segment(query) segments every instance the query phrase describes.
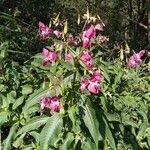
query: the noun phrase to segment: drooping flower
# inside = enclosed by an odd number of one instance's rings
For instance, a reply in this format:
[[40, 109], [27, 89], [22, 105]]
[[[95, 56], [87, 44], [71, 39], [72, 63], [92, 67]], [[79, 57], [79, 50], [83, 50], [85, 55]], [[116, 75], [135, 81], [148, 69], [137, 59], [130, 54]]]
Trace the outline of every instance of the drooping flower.
[[88, 51], [84, 51], [80, 53], [80, 58], [83, 62], [90, 61], [92, 58], [89, 52]]
[[99, 22], [101, 23], [97, 23], [96, 25], [91, 25], [86, 28], [87, 29], [83, 31], [82, 36], [82, 44], [83, 48], [89, 48], [90, 44], [91, 38], [95, 38], [96, 34], [96, 32], [97, 30], [102, 31], [103, 31], [104, 23], [103, 22]]
[[102, 79], [102, 77], [100, 69], [99, 69], [95, 71], [94, 72], [92, 76], [91, 75], [90, 81], [94, 82], [99, 81], [103, 80]]
[[101, 79], [102, 81], [102, 76], [100, 70], [101, 69], [98, 69], [94, 71], [91, 77], [87, 78], [83, 78], [80, 82], [80, 91], [83, 93], [85, 90], [86, 88], [90, 93], [97, 94], [99, 93], [101, 89], [100, 84]]
[[83, 33], [83, 37], [87, 37], [89, 39], [93, 38], [94, 36], [95, 38], [95, 34], [96, 34], [94, 25], [92, 25], [86, 29]]
[[46, 64], [51, 63], [57, 59], [58, 57], [57, 53], [56, 53], [52, 51], [47, 50], [49, 49], [43, 48], [43, 53], [42, 51], [44, 58], [42, 64], [44, 65], [48, 65]]
[[65, 56], [65, 60], [69, 60], [72, 59], [72, 54], [71, 53], [67, 53], [66, 51]]
[[89, 79], [85, 78], [81, 80], [80, 83], [81, 87], [80, 85], [80, 91], [83, 92], [84, 92], [88, 84], [88, 80]]
[[136, 53], [132, 55], [129, 59], [128, 64], [129, 67], [134, 68], [140, 64], [142, 63], [141, 57], [145, 54], [145, 50], [142, 50], [138, 53]]
[[89, 84], [87, 88], [88, 88], [88, 91], [94, 94], [98, 94], [100, 91], [100, 83], [98, 81], [92, 82], [94, 81], [89, 80]]
[[50, 100], [50, 98], [45, 96], [41, 96], [43, 97], [40, 97], [40, 105], [41, 103], [40, 111], [42, 112], [46, 106], [47, 107], [48, 107]]
[[60, 111], [61, 107], [59, 98], [57, 97], [59, 96], [52, 96], [50, 99], [49, 107], [51, 111], [51, 112]]
[[86, 37], [82, 37], [82, 44], [83, 48], [88, 48], [90, 45], [90, 39]]
[[79, 43], [79, 42], [77, 38], [76, 38], [75, 39], [74, 38], [72, 42], [76, 47]]
[[51, 33], [51, 29], [46, 25], [40, 21], [38, 24], [40, 36], [40, 39], [43, 40], [45, 39], [47, 35], [49, 35]]
[[88, 69], [91, 69], [93, 66], [92, 58], [89, 52], [88, 51], [84, 51], [80, 53], [80, 58], [84, 63]]
[[105, 24], [101, 21], [95, 25], [95, 30], [104, 31]]
[[61, 107], [60, 101], [58, 97], [59, 96], [46, 97], [48, 96], [44, 96], [40, 97], [40, 103], [41, 105], [40, 110], [42, 113], [45, 107], [50, 109], [52, 111], [50, 112], [60, 111]]

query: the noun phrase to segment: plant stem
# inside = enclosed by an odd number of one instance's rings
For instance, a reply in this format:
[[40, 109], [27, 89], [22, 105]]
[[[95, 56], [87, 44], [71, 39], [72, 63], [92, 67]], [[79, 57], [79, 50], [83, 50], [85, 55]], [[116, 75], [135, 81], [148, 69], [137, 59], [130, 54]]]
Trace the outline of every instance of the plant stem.
[[75, 91], [74, 93], [75, 87], [76, 75], [77, 75], [76, 66], [76, 62], [74, 58], [74, 67], [75, 65], [73, 77], [72, 86], [71, 97], [70, 106], [74, 105], [73, 104], [73, 102], [74, 98], [73, 98], [75, 95]]

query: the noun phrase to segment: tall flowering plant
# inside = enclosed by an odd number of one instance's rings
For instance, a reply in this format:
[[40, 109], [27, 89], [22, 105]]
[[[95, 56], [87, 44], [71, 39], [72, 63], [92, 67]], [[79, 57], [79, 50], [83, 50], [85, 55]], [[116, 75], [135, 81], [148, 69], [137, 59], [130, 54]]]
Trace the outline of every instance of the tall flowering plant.
[[[64, 68], [64, 62], [66, 65], [70, 65], [73, 67], [69, 69], [72, 73], [73, 77], [70, 81], [72, 90], [70, 92], [74, 94], [71, 98], [70, 100], [74, 98], [76, 94], [74, 90], [78, 90], [80, 94], [92, 94], [100, 94], [101, 92], [101, 87], [100, 83], [102, 80], [102, 72], [99, 66], [94, 65], [94, 62], [93, 53], [90, 48], [93, 45], [92, 40], [96, 39], [97, 35], [104, 30], [105, 25], [102, 21], [98, 19], [94, 21], [89, 19], [87, 23], [85, 25], [82, 32], [75, 36], [74, 38], [71, 33], [67, 33], [67, 29], [68, 27], [66, 23], [63, 31], [58, 30], [48, 26], [41, 22], [38, 23], [40, 39], [43, 40], [46, 38], [51, 38], [52, 40], [52, 45], [44, 47], [42, 50], [42, 54], [43, 58], [42, 63], [44, 66], [48, 65], [52, 66], [56, 64], [58, 68], [62, 66], [63, 70], [62, 71], [68, 73], [67, 68]], [[50, 108], [49, 103], [53, 103], [53, 101], [48, 103], [46, 97], [42, 98], [44, 97], [40, 98], [40, 103], [42, 108], [45, 107]], [[60, 111], [60, 109], [63, 109], [63, 106], [61, 107], [56, 106], [57, 109], [49, 109], [52, 110]], [[61, 104], [60, 100], [56, 99], [60, 106]], [[61, 98], [64, 95], [56, 95]], [[63, 83], [60, 82], [58, 86], [61, 86]], [[74, 102], [70, 104], [72, 105], [76, 102]], [[84, 72], [85, 73], [80, 73], [80, 71]], [[55, 84], [54, 87], [55, 89]], [[79, 87], [78, 89], [76, 88]], [[54, 103], [56, 102], [55, 100]]]
[[[80, 34], [74, 35], [68, 32], [68, 27], [67, 20], [64, 24], [63, 29], [61, 25], [58, 31], [55, 25], [51, 23], [49, 27], [43, 23], [38, 22], [44, 26], [39, 26], [39, 34], [41, 40], [50, 39], [52, 44], [44, 47], [41, 51], [42, 61], [41, 59], [41, 64], [45, 69], [44, 73], [45, 75], [44, 82], [48, 82], [49, 86], [48, 88], [48, 92], [42, 95], [39, 95], [39, 101], [38, 99], [40, 105], [39, 112], [43, 114], [47, 114], [52, 120], [56, 125], [54, 129], [58, 131], [53, 134], [45, 136], [45, 130], [48, 132], [51, 126], [51, 122], [47, 122], [41, 133], [41, 140], [44, 140], [46, 142], [40, 141], [40, 148], [46, 147], [45, 149], [50, 145], [62, 149], [64, 145], [65, 140], [70, 140], [68, 148], [72, 149], [73, 147], [77, 148], [78, 143], [80, 143], [80, 148], [84, 150], [85, 149], [98, 149], [103, 147], [106, 139], [108, 139], [108, 144], [112, 149], [116, 149], [116, 144], [109, 125], [109, 119], [106, 114], [108, 105], [105, 100], [108, 96], [111, 100], [113, 92], [116, 92], [117, 86], [121, 80], [124, 72], [118, 69], [119, 74], [115, 74], [114, 83], [112, 86], [112, 90], [108, 91], [108, 85], [112, 82], [109, 75], [101, 64], [102, 62], [96, 63], [97, 59], [94, 50], [93, 52], [93, 47], [99, 44], [101, 45], [106, 44], [109, 40], [108, 36], [103, 35], [105, 25], [102, 20], [95, 18], [89, 16], [88, 11], [85, 18], [86, 20], [84, 26]], [[141, 57], [145, 55], [145, 50], [142, 50], [138, 53], [136, 53], [127, 60], [126, 64], [126, 68], [130, 68], [133, 69], [142, 63]], [[106, 135], [101, 134], [101, 128], [100, 122], [102, 122], [106, 128], [105, 131], [108, 134]], [[50, 138], [56, 135], [58, 133], [60, 137], [65, 139], [59, 141], [58, 138]], [[56, 145], [48, 140], [56, 141]], [[103, 141], [103, 144], [100, 144], [100, 141]], [[116, 67], [113, 72], [116, 72]], [[84, 128], [88, 129], [86, 132]], [[121, 56], [121, 61], [123, 60]], [[101, 99], [101, 102], [98, 100]], [[86, 144], [89, 143], [89, 146]], [[116, 108], [119, 106], [115, 106]]]

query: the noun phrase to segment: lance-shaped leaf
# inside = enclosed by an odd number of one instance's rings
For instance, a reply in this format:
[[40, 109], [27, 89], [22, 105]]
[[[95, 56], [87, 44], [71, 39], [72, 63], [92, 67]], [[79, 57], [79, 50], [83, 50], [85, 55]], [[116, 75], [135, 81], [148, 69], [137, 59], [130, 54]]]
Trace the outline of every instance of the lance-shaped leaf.
[[4, 142], [4, 145], [3, 150], [11, 150], [12, 149], [11, 144], [16, 132], [18, 125], [16, 122], [10, 129], [9, 134]]
[[105, 133], [106, 131], [105, 136], [105, 140], [109, 139], [107, 140], [109, 140], [109, 144], [113, 150], [116, 150], [116, 146], [114, 138], [109, 125], [107, 122], [107, 121], [103, 116], [103, 119], [105, 123]]
[[35, 117], [30, 120], [27, 124], [24, 125], [26, 126], [24, 126], [18, 131], [17, 136], [21, 134], [26, 133], [30, 131], [38, 128], [46, 123], [49, 118], [50, 117], [42, 116], [38, 116], [40, 117]]
[[86, 103], [84, 107], [84, 111], [83, 118], [84, 122], [90, 133], [96, 145], [97, 150], [98, 148], [98, 144], [99, 138], [102, 139], [102, 138], [99, 132], [99, 124], [95, 114], [95, 112], [89, 99], [86, 101]]
[[74, 137], [73, 133], [68, 133], [66, 136], [65, 141], [64, 139], [62, 146], [61, 144], [60, 150], [68, 150], [72, 148], [70, 147], [74, 139]]
[[52, 117], [49, 118], [46, 124], [42, 130], [41, 132], [40, 141], [40, 150], [47, 150], [49, 149], [49, 145], [50, 145], [54, 146], [56, 141], [58, 140], [58, 137], [61, 131], [63, 126], [63, 122], [62, 117], [60, 114], [55, 113]]

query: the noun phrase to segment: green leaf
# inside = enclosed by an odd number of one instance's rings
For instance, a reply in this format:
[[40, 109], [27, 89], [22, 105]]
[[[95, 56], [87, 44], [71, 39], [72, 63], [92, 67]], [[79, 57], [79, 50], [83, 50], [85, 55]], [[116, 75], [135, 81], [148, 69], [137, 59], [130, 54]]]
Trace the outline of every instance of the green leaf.
[[38, 143], [39, 143], [40, 134], [38, 132], [34, 131], [28, 133], [33, 137], [34, 137], [34, 138], [37, 144]]
[[9, 104], [14, 103], [16, 99], [16, 91], [11, 91], [11, 92], [7, 94], [7, 100]]
[[24, 145], [24, 149], [23, 147], [22, 150], [33, 150], [33, 148], [32, 144], [28, 144], [30, 145]]
[[138, 126], [135, 122], [128, 119], [122, 118], [118, 116], [120, 115], [114, 114], [105, 113], [105, 115], [106, 115], [108, 120], [111, 122], [113, 122], [111, 121], [115, 122], [113, 121], [118, 122], [125, 125], [129, 125], [133, 127], [138, 128]]
[[[72, 131], [76, 134], [80, 133], [81, 129], [80, 127], [80, 123], [78, 118], [76, 114], [75, 106], [73, 106], [69, 108], [68, 111], [68, 115], [69, 117], [72, 122]], [[77, 107], [76, 106], [76, 108], [77, 108]]]
[[11, 150], [12, 149], [11, 144], [15, 134], [18, 127], [18, 125], [16, 122], [10, 129], [9, 134], [5, 141], [4, 140], [4, 145], [3, 150]]
[[48, 90], [46, 89], [40, 88], [40, 89], [36, 91], [31, 95], [30, 96], [28, 100], [26, 102], [25, 106], [23, 108], [23, 112], [28, 111], [28, 109], [37, 103], [39, 103], [39, 98], [42, 96], [47, 94]]
[[88, 138], [85, 138], [87, 139], [83, 142], [82, 146], [82, 150], [95, 150], [96, 148], [94, 144], [95, 143], [91, 143], [93, 142]]
[[73, 70], [74, 66], [73, 65], [70, 61], [65, 61], [67, 62], [63, 61], [61, 63], [65, 69], [69, 70]]
[[108, 82], [109, 84], [110, 82], [110, 80], [109, 73], [105, 66], [101, 65], [101, 68], [103, 72], [104, 80], [105, 78]]
[[6, 57], [8, 52], [7, 53], [8, 48], [9, 44], [8, 46], [9, 43], [7, 41], [3, 43], [0, 45], [0, 57], [5, 58]]
[[8, 111], [4, 111], [0, 113], [0, 127], [2, 125], [10, 119], [8, 118], [10, 114], [10, 112]]
[[109, 145], [114, 149], [112, 150], [116, 150], [116, 146], [115, 141], [113, 137], [112, 133], [108, 124], [105, 118], [103, 118], [103, 119], [105, 123], [105, 140], [109, 139], [107, 140], [109, 140]]
[[48, 150], [49, 145], [53, 145], [53, 147], [58, 138], [60, 132], [61, 132], [63, 125], [63, 123], [62, 116], [56, 113], [51, 117], [50, 117], [43, 129], [42, 128], [40, 139], [40, 150]]
[[2, 91], [5, 87], [3, 84], [0, 84], [0, 91]]
[[147, 129], [150, 128], [150, 125], [146, 123], [142, 123], [144, 124], [140, 124], [142, 125], [140, 126], [138, 134], [136, 138], [138, 139], [136, 140], [140, 140], [144, 139], [144, 135]]
[[14, 110], [24, 102], [24, 98], [26, 97], [22, 96], [16, 100], [13, 104], [12, 110], [13, 109]]
[[100, 138], [99, 128], [99, 124], [95, 114], [95, 112], [91, 103], [89, 99], [86, 101], [85, 107], [84, 105], [83, 110], [84, 108], [83, 118], [84, 122], [90, 133], [94, 141], [95, 141], [96, 147], [98, 150], [98, 144], [99, 138], [103, 139], [102, 138], [101, 136]]
[[31, 86], [29, 85], [24, 85], [22, 88], [22, 94], [25, 95], [32, 93], [33, 90]]
[[65, 140], [64, 140], [62, 145], [60, 146], [60, 150], [68, 150], [72, 148], [70, 146], [74, 139], [73, 133], [68, 133], [66, 136]]
[[22, 145], [24, 136], [27, 134], [25, 132], [24, 134], [20, 134], [22, 135], [20, 136], [13, 142], [13, 146], [16, 148], [17, 148]]
[[28, 122], [19, 130], [18, 131], [16, 136], [20, 135], [21, 134], [26, 133], [32, 130], [37, 129], [41, 126], [45, 124], [47, 121], [49, 117], [43, 116], [39, 116], [37, 117], [32, 118], [29, 122]]

